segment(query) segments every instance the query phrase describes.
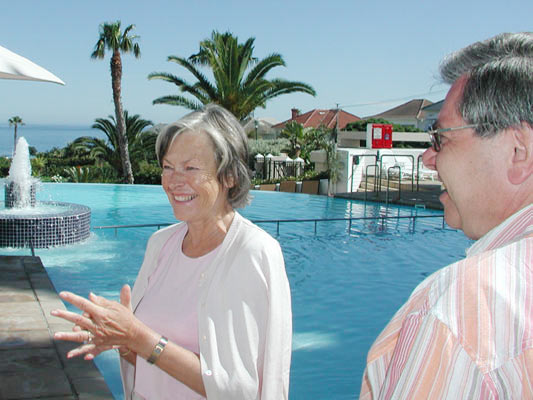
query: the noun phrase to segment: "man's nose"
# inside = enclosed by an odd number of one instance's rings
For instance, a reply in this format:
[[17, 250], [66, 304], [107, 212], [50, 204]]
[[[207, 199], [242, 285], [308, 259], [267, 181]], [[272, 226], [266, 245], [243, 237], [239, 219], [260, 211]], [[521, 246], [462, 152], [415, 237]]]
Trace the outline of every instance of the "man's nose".
[[436, 164], [435, 160], [437, 153], [433, 148], [434, 147], [429, 147], [431, 148], [426, 149], [422, 155], [422, 161], [424, 166], [430, 169], [435, 170], [436, 170]]

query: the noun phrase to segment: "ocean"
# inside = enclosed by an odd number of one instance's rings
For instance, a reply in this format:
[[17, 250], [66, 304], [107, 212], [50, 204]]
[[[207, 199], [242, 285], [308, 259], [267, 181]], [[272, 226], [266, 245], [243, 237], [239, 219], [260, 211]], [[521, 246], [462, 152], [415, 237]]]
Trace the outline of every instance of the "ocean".
[[[84, 136], [89, 136], [101, 138], [105, 138], [105, 134], [99, 130], [90, 128], [90, 126], [60, 125], [31, 125], [27, 125], [19, 126], [17, 130], [17, 138], [21, 136], [25, 138], [29, 145], [35, 147], [38, 152], [42, 152], [47, 151], [55, 147], [62, 148], [79, 137]], [[5, 125], [0, 125], [0, 156], [11, 156], [13, 151], [14, 127], [10, 127]]]

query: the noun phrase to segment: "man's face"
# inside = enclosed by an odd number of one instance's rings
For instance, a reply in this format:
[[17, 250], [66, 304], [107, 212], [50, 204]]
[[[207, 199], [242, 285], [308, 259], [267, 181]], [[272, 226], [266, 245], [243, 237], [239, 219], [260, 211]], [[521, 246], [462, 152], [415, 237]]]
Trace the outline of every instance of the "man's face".
[[[501, 214], [501, 209], [505, 200], [500, 192], [499, 183], [505, 179], [504, 157], [498, 152], [505, 139], [505, 135], [500, 134], [488, 139], [477, 136], [472, 128], [466, 128], [442, 133], [441, 138], [441, 150], [437, 152], [431, 148], [426, 151], [423, 156], [423, 162], [429, 168], [437, 170], [445, 188], [439, 199], [444, 207], [445, 219], [448, 225], [454, 228], [462, 229], [467, 236], [473, 239], [478, 239], [502, 221]], [[458, 108], [466, 80], [464, 76], [454, 83], [447, 95], [437, 121], [437, 128], [450, 128], [468, 125], [459, 113]]]

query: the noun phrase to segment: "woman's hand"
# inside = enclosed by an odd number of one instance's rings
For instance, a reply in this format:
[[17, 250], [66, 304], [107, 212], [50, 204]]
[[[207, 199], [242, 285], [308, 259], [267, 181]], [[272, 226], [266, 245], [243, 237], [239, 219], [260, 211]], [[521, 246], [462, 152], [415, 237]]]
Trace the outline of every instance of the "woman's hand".
[[53, 310], [51, 314], [74, 323], [73, 332], [58, 332], [53, 336], [57, 339], [84, 343], [68, 353], [68, 357], [73, 357], [85, 354], [85, 359], [92, 359], [102, 352], [122, 345], [127, 346], [134, 341], [140, 323], [133, 314], [131, 306], [131, 288], [125, 284], [120, 293], [120, 303], [97, 296], [91, 293], [88, 300], [69, 292], [61, 292], [59, 297], [83, 311], [82, 315], [64, 310]]

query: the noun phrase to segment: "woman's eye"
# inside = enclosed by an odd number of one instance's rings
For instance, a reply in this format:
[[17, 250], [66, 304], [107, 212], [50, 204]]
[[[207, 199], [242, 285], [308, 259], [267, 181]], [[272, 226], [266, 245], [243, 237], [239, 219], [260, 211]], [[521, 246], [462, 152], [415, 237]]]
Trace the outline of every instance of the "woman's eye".
[[193, 171], [198, 170], [198, 168], [191, 166], [187, 166], [186, 169], [188, 171]]

